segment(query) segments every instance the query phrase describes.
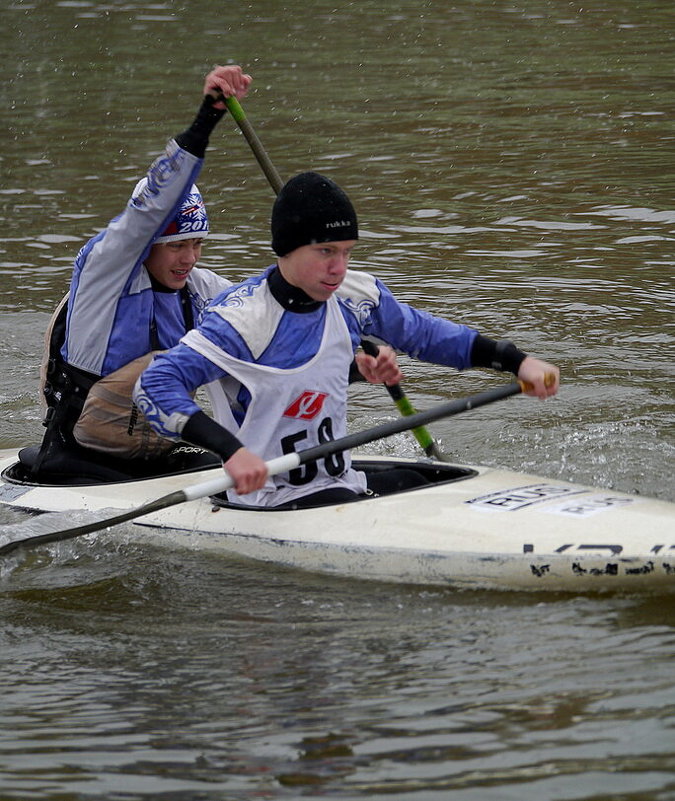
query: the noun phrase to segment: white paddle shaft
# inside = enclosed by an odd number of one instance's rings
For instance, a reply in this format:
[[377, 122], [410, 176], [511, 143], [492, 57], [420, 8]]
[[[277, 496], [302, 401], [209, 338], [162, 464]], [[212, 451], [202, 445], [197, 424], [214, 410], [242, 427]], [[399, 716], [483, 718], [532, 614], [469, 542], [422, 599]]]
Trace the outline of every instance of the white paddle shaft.
[[[217, 494], [226, 490], [233, 488], [234, 482], [230, 475], [224, 472], [222, 476], [185, 488], [183, 491], [186, 501], [189, 501]], [[296, 453], [290, 453], [267, 462], [268, 475], [272, 476], [281, 473], [286, 472], [298, 467], [301, 463], [300, 456]]]

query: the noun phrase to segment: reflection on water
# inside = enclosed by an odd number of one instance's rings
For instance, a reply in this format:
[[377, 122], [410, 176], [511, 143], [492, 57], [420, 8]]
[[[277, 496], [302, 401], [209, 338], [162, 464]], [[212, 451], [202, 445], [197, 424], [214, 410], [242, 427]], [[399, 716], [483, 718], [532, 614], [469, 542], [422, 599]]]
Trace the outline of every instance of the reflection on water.
[[[111, 543], [81, 548], [66, 542], [4, 586], [0, 607], [11, 623], [1, 638], [14, 655], [12, 668], [0, 669], [7, 696], [2, 718], [12, 724], [12, 739], [0, 737], [0, 753], [13, 760], [5, 768], [5, 785], [18, 797], [39, 786], [112, 797], [122, 781], [128, 797], [189, 792], [207, 798], [283, 798], [290, 787], [299, 795], [347, 797], [500, 798], [607, 797], [666, 798], [672, 790], [673, 755], [667, 728], [672, 708], [670, 657], [675, 642], [660, 600], [549, 597], [534, 603], [528, 595], [468, 593], [382, 586], [308, 576], [232, 561]], [[38, 732], [41, 742], [64, 742], [66, 749], [37, 749], [32, 740]]]
[[[228, 59], [244, 64], [256, 80], [246, 111], [282, 177], [309, 167], [327, 173], [348, 189], [358, 208], [362, 233], [355, 264], [382, 277], [402, 299], [517, 343], [562, 365], [564, 384], [558, 400], [542, 404], [518, 397], [432, 426], [444, 449], [462, 461], [487, 463], [675, 500], [675, 416], [672, 369], [675, 242], [671, 173], [673, 148], [672, 9], [662, 0], [583, 5], [540, 0], [506, 4], [485, 0], [334, 3], [260, 0], [214, 16], [213, 3], [79, 2], [39, 3], [17, 0], [0, 8], [6, 80], [0, 86], [0, 113], [6, 133], [0, 158], [0, 342], [0, 447], [19, 446], [41, 436], [37, 380], [45, 322], [66, 288], [76, 250], [119, 211], [134, 183], [166, 139], [188, 125], [208, 66]], [[539, 597], [383, 587], [324, 579], [185, 552], [156, 551], [102, 536], [34, 552], [4, 572], [0, 584], [0, 679], [5, 690], [0, 719], [0, 782], [3, 798], [270, 798], [324, 797], [472, 801], [606, 798], [659, 801], [673, 798], [671, 602], [662, 599]], [[251, 275], [270, 261], [268, 215], [273, 195], [235, 124], [225, 118], [214, 135], [200, 181], [215, 229], [204, 249], [203, 264], [236, 279]], [[476, 370], [461, 375], [403, 359], [408, 393], [420, 408], [503, 381]], [[396, 415], [386, 395], [375, 387], [354, 389], [351, 425], [363, 428]], [[378, 452], [416, 453], [415, 442], [405, 434], [371, 446]]]

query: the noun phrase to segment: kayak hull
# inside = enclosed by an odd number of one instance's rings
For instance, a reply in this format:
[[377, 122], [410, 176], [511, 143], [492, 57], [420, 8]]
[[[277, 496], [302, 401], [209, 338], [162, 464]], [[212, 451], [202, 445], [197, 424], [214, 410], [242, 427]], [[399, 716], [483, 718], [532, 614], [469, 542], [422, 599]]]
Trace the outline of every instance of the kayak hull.
[[[444, 463], [355, 455], [356, 466], [377, 467], [393, 465], [436, 467], [443, 481], [401, 493], [346, 504], [285, 511], [243, 509], [205, 499], [187, 502], [137, 519], [132, 527], [134, 539], [166, 546], [232, 554], [297, 569], [357, 579], [504, 591], [675, 593], [675, 507], [673, 503], [505, 470], [471, 465], [450, 468]], [[9, 479], [7, 469], [17, 461], [17, 451], [1, 451], [0, 456], [0, 503], [19, 509], [42, 512], [95, 511], [133, 508], [216, 475], [220, 468], [134, 481], [80, 486], [42, 487]]]

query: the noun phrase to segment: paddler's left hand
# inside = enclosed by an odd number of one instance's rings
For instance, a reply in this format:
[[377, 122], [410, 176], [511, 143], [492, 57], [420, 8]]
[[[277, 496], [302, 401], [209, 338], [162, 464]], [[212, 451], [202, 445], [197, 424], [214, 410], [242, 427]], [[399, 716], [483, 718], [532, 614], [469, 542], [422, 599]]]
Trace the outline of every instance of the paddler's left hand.
[[521, 364], [518, 373], [518, 379], [526, 384], [523, 390], [524, 394], [542, 399], [555, 395], [558, 391], [560, 376], [558, 368], [551, 364], [527, 355]]
[[395, 351], [390, 347], [386, 345], [380, 345], [378, 353], [376, 357], [368, 355], [362, 352], [358, 352], [355, 356], [355, 360], [360, 373], [368, 382], [376, 384], [383, 384], [393, 385], [401, 382], [403, 375], [399, 367]]
[[[244, 73], [241, 67], [237, 65], [229, 65], [225, 66], [217, 66], [206, 76], [204, 86], [203, 94], [206, 95], [212, 92], [221, 91], [224, 97], [234, 97], [239, 100], [246, 96], [250, 84], [252, 80], [251, 76]], [[221, 101], [214, 103], [214, 108], [222, 109], [226, 108], [225, 104]]]

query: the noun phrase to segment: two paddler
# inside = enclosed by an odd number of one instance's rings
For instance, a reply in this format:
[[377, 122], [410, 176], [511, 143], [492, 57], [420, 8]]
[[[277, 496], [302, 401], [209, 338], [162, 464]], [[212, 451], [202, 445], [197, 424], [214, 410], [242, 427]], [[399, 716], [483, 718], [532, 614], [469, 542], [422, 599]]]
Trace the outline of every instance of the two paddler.
[[[82, 247], [75, 261], [69, 295], [50, 325], [44, 369], [43, 393], [47, 404], [46, 432], [40, 451], [30, 459], [35, 476], [80, 471], [83, 463], [100, 477], [178, 469], [213, 460], [213, 456], [159, 437], [150, 428], [130, 399], [134, 381], [156, 352], [172, 348], [196, 324], [213, 298], [232, 285], [230, 280], [197, 265], [210, 223], [202, 196], [195, 182], [202, 168], [211, 133], [227, 109], [223, 102], [213, 102], [212, 91], [240, 99], [247, 94], [252, 78], [237, 65], [215, 67], [204, 79], [203, 101], [192, 124], [168, 142], [162, 155], [153, 162], [144, 178], [138, 182], [122, 213]], [[392, 349], [382, 349], [377, 359], [360, 353], [357, 365], [366, 379], [375, 383], [399, 381], [401, 375]]]

